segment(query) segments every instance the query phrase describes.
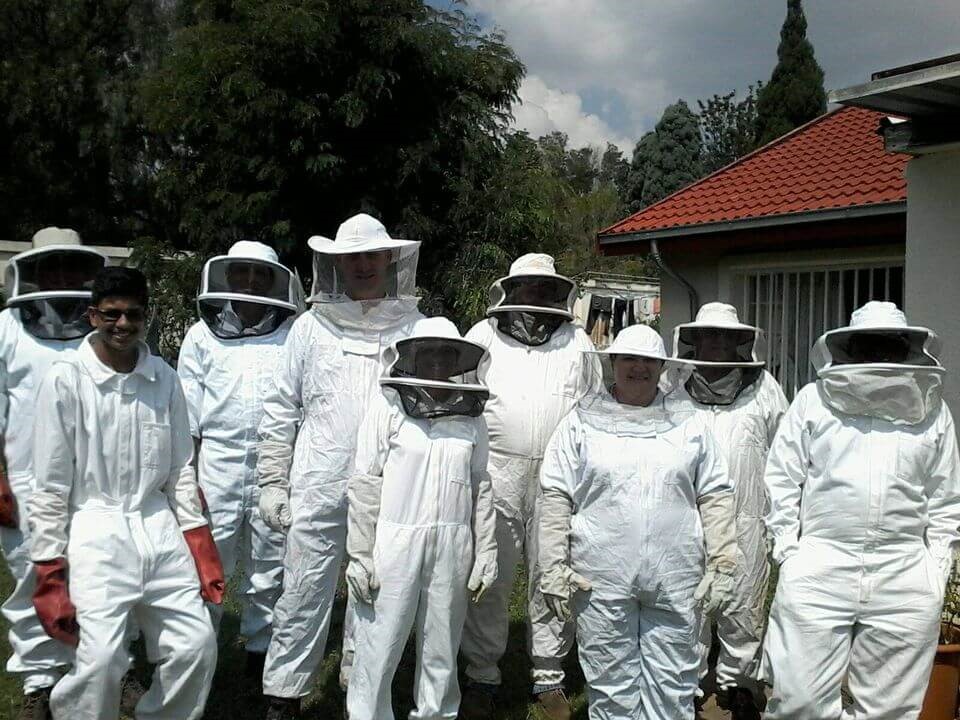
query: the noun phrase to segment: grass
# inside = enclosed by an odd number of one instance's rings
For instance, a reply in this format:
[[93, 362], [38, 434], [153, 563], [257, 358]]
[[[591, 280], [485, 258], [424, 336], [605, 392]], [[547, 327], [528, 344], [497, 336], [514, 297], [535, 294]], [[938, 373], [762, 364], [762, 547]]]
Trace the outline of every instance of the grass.
[[[267, 708], [256, 690], [244, 676], [244, 654], [239, 636], [239, 606], [229, 594], [220, 634], [218, 668], [204, 718], [208, 720], [262, 720]], [[501, 666], [504, 681], [498, 706], [498, 720], [526, 720], [530, 715], [530, 665], [526, 654], [524, 621], [526, 588], [523, 573], [519, 572], [509, 610], [511, 619], [509, 645]], [[312, 691], [305, 703], [304, 719], [309, 720], [329, 720], [343, 717], [344, 696], [338, 684], [343, 608], [342, 599], [335, 608], [325, 659], [320, 669]], [[415, 662], [410, 643], [394, 680], [394, 705], [397, 719], [404, 719], [413, 705], [412, 690]], [[20, 703], [20, 679], [0, 672], [0, 720], [12, 720], [16, 718]], [[582, 677], [573, 651], [567, 659], [568, 687], [576, 720], [586, 720], [587, 714]], [[135, 671], [145, 686], [149, 686], [150, 670], [141, 651], [138, 655]], [[5, 598], [12, 589], [12, 581], [4, 565], [0, 571], [0, 596]], [[10, 653], [5, 622], [0, 620], [3, 632], [0, 641], [0, 656], [5, 664]]]

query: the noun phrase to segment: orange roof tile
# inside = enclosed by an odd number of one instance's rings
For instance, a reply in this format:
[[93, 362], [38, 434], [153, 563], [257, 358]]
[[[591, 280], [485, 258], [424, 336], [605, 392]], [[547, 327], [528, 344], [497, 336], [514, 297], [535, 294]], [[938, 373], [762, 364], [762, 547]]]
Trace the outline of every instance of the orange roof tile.
[[853, 107], [831, 111], [723, 168], [600, 232], [601, 236], [646, 232], [819, 211], [892, 203], [906, 200], [905, 166], [910, 156], [885, 151], [882, 137], [876, 132], [883, 113]]

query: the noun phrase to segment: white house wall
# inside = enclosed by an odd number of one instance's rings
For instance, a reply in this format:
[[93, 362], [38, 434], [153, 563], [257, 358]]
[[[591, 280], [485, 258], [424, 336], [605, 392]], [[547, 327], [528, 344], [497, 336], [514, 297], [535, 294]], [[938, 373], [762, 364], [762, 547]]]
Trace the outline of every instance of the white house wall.
[[919, 156], [911, 160], [907, 169], [908, 195], [906, 259], [906, 312], [911, 323], [930, 327], [938, 333], [943, 343], [942, 361], [949, 371], [945, 395], [955, 417], [960, 417], [960, 151]]

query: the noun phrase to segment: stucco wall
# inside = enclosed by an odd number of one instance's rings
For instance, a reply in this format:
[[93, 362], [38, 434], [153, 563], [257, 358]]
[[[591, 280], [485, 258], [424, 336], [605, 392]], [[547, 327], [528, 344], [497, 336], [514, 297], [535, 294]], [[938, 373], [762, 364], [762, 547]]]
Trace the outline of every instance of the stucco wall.
[[912, 159], [907, 167], [908, 196], [906, 259], [905, 271], [906, 283], [905, 309], [911, 323], [930, 327], [938, 333], [943, 344], [942, 361], [949, 371], [945, 395], [954, 415], [960, 417], [960, 152], [930, 154]]
[[[660, 246], [664, 261], [697, 289], [699, 304], [719, 300], [719, 265], [721, 258], [720, 253], [698, 252], [696, 256], [690, 255], [685, 256], [671, 253], [669, 247]], [[689, 308], [689, 297], [685, 288], [674, 279], [661, 272], [661, 320], [660, 329], [668, 350], [672, 350], [673, 330], [677, 325], [691, 320]]]

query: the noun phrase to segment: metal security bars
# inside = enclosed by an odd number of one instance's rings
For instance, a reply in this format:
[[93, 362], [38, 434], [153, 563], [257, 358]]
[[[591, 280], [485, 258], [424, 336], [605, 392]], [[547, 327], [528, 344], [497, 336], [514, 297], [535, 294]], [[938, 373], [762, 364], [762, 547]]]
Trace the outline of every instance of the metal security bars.
[[792, 399], [798, 390], [816, 377], [809, 360], [809, 351], [816, 339], [827, 330], [846, 325], [853, 310], [870, 300], [891, 300], [902, 308], [904, 269], [902, 260], [849, 266], [740, 271], [734, 273], [734, 297], [741, 319], [766, 331], [768, 370], [777, 378], [788, 398]]

